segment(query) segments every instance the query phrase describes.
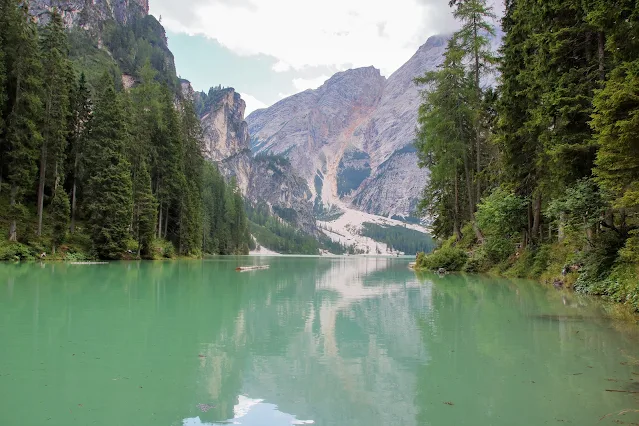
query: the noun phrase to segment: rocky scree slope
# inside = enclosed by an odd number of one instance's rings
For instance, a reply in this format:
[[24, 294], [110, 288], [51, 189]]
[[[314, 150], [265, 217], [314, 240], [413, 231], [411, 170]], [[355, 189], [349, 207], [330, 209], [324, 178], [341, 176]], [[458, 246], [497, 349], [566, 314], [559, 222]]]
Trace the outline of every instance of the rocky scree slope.
[[420, 89], [413, 82], [414, 78], [436, 68], [442, 62], [448, 36], [433, 36], [421, 47], [411, 59], [386, 80], [375, 67], [361, 68], [337, 73], [316, 90], [309, 90], [284, 99], [271, 107], [253, 112], [247, 119], [253, 152], [257, 154], [268, 153], [282, 155], [289, 159], [295, 171], [306, 180], [317, 207], [344, 206], [387, 217], [398, 216], [407, 217], [413, 214], [428, 177], [428, 171], [419, 167], [413, 146], [418, 109], [421, 102]]

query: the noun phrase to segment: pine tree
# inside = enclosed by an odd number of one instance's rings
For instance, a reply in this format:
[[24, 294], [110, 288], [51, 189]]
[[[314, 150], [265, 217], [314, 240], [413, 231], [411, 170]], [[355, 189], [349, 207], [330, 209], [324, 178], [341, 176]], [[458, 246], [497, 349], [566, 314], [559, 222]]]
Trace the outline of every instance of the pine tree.
[[[469, 98], [474, 114], [473, 124], [474, 128], [475, 168], [475, 182], [476, 188], [475, 199], [478, 203], [482, 195], [482, 188], [481, 175], [483, 167], [482, 154], [485, 143], [483, 130], [481, 124], [481, 103], [483, 99], [482, 78], [493, 72], [493, 67], [498, 62], [492, 50], [489, 36], [495, 36], [495, 29], [490, 21], [496, 18], [491, 7], [487, 7], [486, 0], [458, 0], [452, 4], [455, 6], [454, 17], [461, 22], [462, 28], [453, 36], [459, 41], [458, 46], [464, 53], [465, 58], [470, 61], [470, 66], [474, 91], [474, 96]], [[478, 232], [478, 237], [482, 237]]]
[[125, 250], [132, 216], [132, 186], [129, 163], [126, 158], [126, 128], [122, 109], [111, 77], [105, 72], [101, 82], [102, 91], [97, 98], [93, 116], [91, 134], [87, 143], [86, 168], [92, 171], [87, 183], [86, 204], [88, 215], [88, 223], [95, 250], [101, 258], [114, 259], [120, 257]]
[[155, 238], [155, 234], [157, 218], [157, 203], [155, 198], [152, 193], [151, 184], [151, 177], [145, 161], [138, 167], [133, 179], [133, 197], [134, 201], [133, 230], [135, 236], [138, 243], [138, 256], [152, 257], [152, 244]]
[[182, 149], [182, 132], [180, 118], [175, 108], [172, 95], [168, 88], [164, 88], [161, 92], [160, 107], [161, 120], [153, 136], [154, 145], [153, 158], [153, 182], [154, 194], [158, 202], [158, 217], [157, 238], [168, 238], [169, 214], [172, 206], [176, 205], [181, 189], [184, 185], [183, 181], [184, 177], [181, 173]]
[[84, 180], [83, 178], [82, 161], [88, 136], [90, 132], [92, 112], [91, 94], [87, 86], [86, 78], [84, 73], [82, 73], [75, 87], [71, 92], [71, 113], [68, 122], [68, 147], [67, 156], [69, 160], [68, 168], [70, 177], [71, 187], [71, 219], [70, 230], [71, 234], [75, 233], [76, 220], [78, 207], [78, 194], [80, 187]]
[[68, 195], [65, 191], [62, 185], [58, 185], [54, 190], [54, 194], [49, 208], [50, 210], [50, 215], [53, 227], [53, 245], [52, 252], [56, 254], [56, 248], [65, 241], [69, 225], [69, 218], [71, 209]]
[[5, 0], [3, 6], [0, 29], [4, 43], [3, 48], [7, 70], [7, 102], [5, 111], [6, 117], [6, 132], [4, 136], [3, 158], [5, 162], [7, 180], [10, 187], [10, 221], [9, 237], [10, 241], [17, 241], [17, 221], [24, 216], [25, 208], [22, 204], [25, 195], [30, 189], [37, 169], [35, 162], [39, 145], [42, 139], [38, 126], [38, 121], [42, 112], [42, 105], [40, 98], [42, 87], [42, 68], [39, 56], [37, 27], [29, 19], [27, 2], [16, 2]]
[[67, 139], [67, 118], [69, 114], [69, 87], [70, 63], [68, 59], [68, 46], [64, 26], [60, 15], [55, 8], [50, 16], [50, 20], [44, 30], [41, 46], [43, 67], [46, 71], [43, 76], [44, 88], [43, 94], [44, 112], [42, 120], [42, 137], [37, 207], [38, 213], [38, 235], [42, 234], [43, 210], [48, 167], [52, 174], [53, 187], [57, 186], [63, 173], [64, 157]]
[[[437, 71], [427, 73], [424, 77], [416, 79], [416, 83], [431, 86], [424, 93], [424, 103], [420, 106], [418, 121], [419, 126], [416, 144], [421, 165], [428, 167], [431, 173], [430, 179], [424, 193], [425, 197], [421, 206], [440, 219], [435, 225], [438, 236], [452, 234], [461, 239], [461, 225], [465, 217], [470, 220], [474, 209], [471, 167], [473, 112], [467, 100], [471, 89], [463, 62], [464, 52], [459, 45], [457, 37], [453, 37], [449, 42], [443, 63]], [[468, 206], [468, 216], [462, 217], [460, 181], [465, 181]], [[444, 211], [451, 211], [450, 215], [443, 214]]]
[[195, 112], [192, 102], [188, 101], [183, 103], [182, 120], [182, 150], [181, 154], [182, 162], [181, 176], [182, 188], [178, 218], [179, 230], [179, 250], [182, 254], [191, 255], [199, 254], [202, 247], [202, 203], [201, 194], [202, 176], [204, 164], [201, 123]]

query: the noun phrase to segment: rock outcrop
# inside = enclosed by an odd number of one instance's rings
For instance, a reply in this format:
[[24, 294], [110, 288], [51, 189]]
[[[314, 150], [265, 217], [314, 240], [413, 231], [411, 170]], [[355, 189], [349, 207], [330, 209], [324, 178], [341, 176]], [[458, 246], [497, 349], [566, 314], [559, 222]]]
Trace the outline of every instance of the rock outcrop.
[[183, 95], [192, 94], [198, 102], [198, 97], [205, 97], [206, 107], [200, 116], [204, 135], [205, 155], [210, 161], [215, 162], [226, 179], [234, 178], [245, 197], [251, 202], [264, 202], [271, 208], [272, 213], [282, 215], [284, 219], [309, 233], [317, 233], [311, 200], [312, 195], [305, 180], [296, 175], [289, 161], [283, 158], [266, 155], [254, 157], [250, 149], [248, 127], [244, 117], [246, 106], [240, 95], [231, 88], [210, 91], [208, 95], [193, 93], [190, 84], [186, 81], [182, 81]]
[[325, 82], [320, 88], [303, 92], [285, 99], [266, 109], [255, 111], [247, 119], [253, 152], [283, 155], [290, 160], [294, 168], [307, 182], [313, 194], [313, 200], [325, 206], [344, 204], [369, 213], [385, 216], [410, 216], [414, 211], [422, 190], [428, 179], [428, 171], [419, 167], [413, 147], [418, 108], [421, 101], [420, 90], [413, 82], [414, 78], [434, 69], [441, 63], [448, 39], [444, 35], [430, 38], [407, 63], [386, 79], [375, 68], [361, 68], [338, 73]]
[[111, 20], [123, 25], [128, 23], [133, 17], [140, 16], [146, 16], [149, 12], [149, 4], [148, 0], [30, 0], [30, 13], [36, 17], [40, 22], [47, 22], [50, 11], [55, 8], [60, 12], [67, 27], [80, 27], [93, 32], [99, 32], [103, 22]]

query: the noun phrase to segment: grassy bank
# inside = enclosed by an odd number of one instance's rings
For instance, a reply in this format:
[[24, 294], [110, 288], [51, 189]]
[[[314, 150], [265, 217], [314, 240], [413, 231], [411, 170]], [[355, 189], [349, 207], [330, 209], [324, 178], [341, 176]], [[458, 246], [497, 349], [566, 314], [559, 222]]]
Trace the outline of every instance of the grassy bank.
[[[626, 305], [635, 312], [639, 312], [639, 263], [635, 253], [639, 238], [634, 236], [623, 243], [614, 237], [613, 233], [602, 233], [594, 236], [588, 241], [574, 237], [567, 237], [561, 242], [539, 244], [524, 248], [509, 241], [498, 241], [487, 239], [480, 245], [473, 240], [465, 241], [452, 238], [441, 243], [440, 247], [430, 255], [421, 254], [417, 256], [416, 271], [436, 271], [442, 268], [449, 272], [486, 273], [507, 277], [537, 280], [545, 284], [571, 289], [579, 293], [600, 296], [614, 302]], [[464, 235], [472, 235], [471, 231]]]

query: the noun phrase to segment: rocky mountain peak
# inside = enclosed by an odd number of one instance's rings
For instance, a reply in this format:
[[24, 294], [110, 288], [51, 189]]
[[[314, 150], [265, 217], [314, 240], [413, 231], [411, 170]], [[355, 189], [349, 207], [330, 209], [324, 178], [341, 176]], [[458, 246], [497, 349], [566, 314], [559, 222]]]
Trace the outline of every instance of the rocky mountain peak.
[[239, 94], [231, 87], [209, 92], [205, 101], [207, 108], [201, 118], [205, 139], [206, 154], [213, 161], [221, 161], [249, 149], [249, 139], [248, 126], [244, 119], [246, 104]]
[[30, 0], [30, 12], [39, 22], [44, 23], [47, 21], [50, 13], [54, 8], [58, 10], [62, 16], [64, 22], [67, 27], [81, 27], [87, 30], [98, 30], [102, 22], [110, 20], [114, 20], [120, 24], [125, 24], [129, 22], [132, 17], [149, 15], [149, 0], [93, 0], [89, 1], [83, 0]]

